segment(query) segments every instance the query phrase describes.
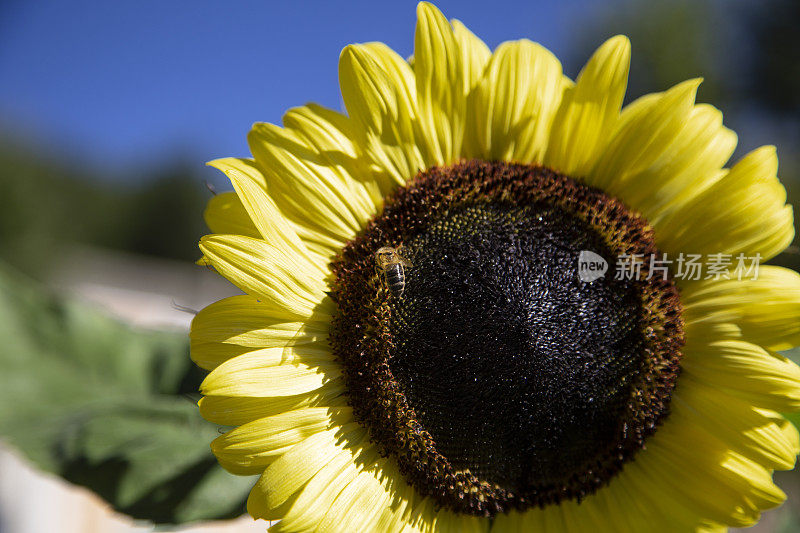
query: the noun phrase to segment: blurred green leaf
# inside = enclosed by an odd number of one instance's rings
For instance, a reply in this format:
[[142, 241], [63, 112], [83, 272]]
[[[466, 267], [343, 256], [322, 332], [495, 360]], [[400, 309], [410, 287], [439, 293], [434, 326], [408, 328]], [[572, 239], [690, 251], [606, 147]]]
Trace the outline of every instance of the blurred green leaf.
[[134, 330], [80, 303], [55, 297], [0, 263], [0, 436], [41, 468], [95, 491], [116, 509], [135, 518], [161, 523], [174, 523], [239, 516], [244, 510], [244, 500], [254, 480], [233, 476], [221, 470], [210, 451], [209, 442], [218, 435], [218, 428], [202, 420], [195, 404], [202, 373], [188, 359], [188, 343], [185, 335]]

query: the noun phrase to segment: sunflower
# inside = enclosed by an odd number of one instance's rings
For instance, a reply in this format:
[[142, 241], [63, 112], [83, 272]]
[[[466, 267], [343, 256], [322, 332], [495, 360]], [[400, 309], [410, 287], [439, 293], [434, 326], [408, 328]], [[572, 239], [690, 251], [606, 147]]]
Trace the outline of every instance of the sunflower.
[[[340, 55], [339, 74], [346, 115], [312, 104], [287, 111], [282, 127], [258, 122], [248, 136], [253, 159], [221, 159], [209, 163], [229, 176], [235, 191], [214, 196], [205, 213], [212, 234], [201, 239], [202, 260], [246, 293], [211, 304], [196, 316], [191, 331], [193, 360], [208, 371], [199, 410], [210, 422], [233, 427], [210, 444], [220, 463], [234, 474], [259, 475], [246, 508], [255, 519], [279, 520], [269, 531], [419, 532], [590, 531], [714, 531], [756, 523], [762, 511], [779, 505], [786, 497], [772, 482], [772, 471], [793, 468], [800, 445], [797, 431], [780, 413], [800, 409], [800, 368], [775, 352], [800, 345], [800, 275], [778, 267], [757, 265], [781, 252], [793, 240], [793, 215], [779, 180], [774, 147], [759, 148], [726, 168], [738, 140], [715, 107], [694, 102], [700, 80], [690, 80], [622, 107], [629, 67], [630, 41], [618, 35], [599, 47], [573, 83], [548, 49], [527, 40], [502, 43], [493, 53], [457, 20], [450, 22], [431, 4], [419, 6], [414, 56], [406, 61], [380, 42], [347, 46]], [[591, 280], [578, 275], [582, 264], [591, 270]], [[745, 276], [742, 258], [753, 258]]]

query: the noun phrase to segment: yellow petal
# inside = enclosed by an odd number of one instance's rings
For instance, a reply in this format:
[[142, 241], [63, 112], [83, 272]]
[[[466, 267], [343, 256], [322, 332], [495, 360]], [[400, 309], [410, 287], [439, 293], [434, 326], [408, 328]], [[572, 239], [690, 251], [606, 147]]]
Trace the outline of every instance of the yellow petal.
[[[646, 472], [650, 479], [660, 479], [662, 496], [667, 501], [672, 500], [679, 506], [688, 508], [695, 516], [702, 517], [737, 527], [747, 527], [759, 519], [759, 508], [747, 499], [749, 486], [745, 480], [737, 479], [735, 487], [725, 481], [724, 463], [729, 453], [712, 447], [698, 434], [683, 430], [681, 435], [673, 439], [652, 439], [648, 444], [648, 458]], [[692, 446], [684, 450], [687, 442], [692, 442]], [[695, 437], [695, 440], [683, 440]]]
[[687, 376], [697, 381], [722, 390], [749, 401], [754, 405], [783, 412], [800, 409], [800, 367], [780, 355], [769, 353], [759, 346], [739, 340], [724, 340], [705, 343], [699, 340], [695, 342], [689, 338], [685, 347], [682, 367]]
[[378, 42], [362, 45], [349, 45], [342, 52], [339, 64], [339, 75], [342, 97], [350, 117], [360, 125], [361, 137], [360, 141], [372, 163], [398, 184], [403, 184], [425, 166], [415, 139], [416, 110], [414, 106], [416, 86], [413, 73], [406, 62], [386, 46]]
[[383, 204], [382, 183], [376, 180], [377, 176], [372, 173], [356, 141], [357, 135], [357, 125], [348, 116], [315, 104], [309, 104], [305, 106], [291, 109], [283, 117], [284, 126], [297, 132], [309, 147], [316, 151], [321, 159], [327, 162], [340, 181], [339, 185], [349, 190], [351, 200], [358, 203], [357, 209], [361, 216], [365, 213], [371, 216], [376, 213]]
[[414, 67], [416, 86], [418, 121], [423, 134], [418, 143], [423, 146], [423, 156], [427, 166], [440, 165], [453, 162], [460, 155], [463, 136], [466, 95], [464, 89], [462, 58], [459, 47], [452, 28], [447, 20], [436, 7], [426, 2], [420, 2], [417, 9], [417, 24], [415, 36]]
[[201, 310], [193, 319], [190, 338], [197, 342], [221, 342], [256, 348], [270, 347], [268, 343], [277, 343], [281, 346], [319, 341], [323, 342], [327, 339], [330, 317], [328, 313], [320, 313], [306, 317], [301, 317], [288, 313], [283, 306], [247, 295], [238, 295], [220, 300]]
[[321, 522], [337, 496], [358, 474], [352, 450], [347, 448], [338, 450], [335, 456], [326, 464], [308, 481], [280, 522], [270, 529], [270, 533], [293, 533], [299, 531], [314, 531]]
[[[656, 531], [651, 524], [662, 522], [664, 529], [670, 528], [674, 530], [678, 521], [671, 519], [669, 527], [663, 518], [657, 518], [658, 514], [652, 511], [654, 506], [641, 495], [636, 498], [629, 498], [617, 476], [610, 485], [596, 492], [585, 500], [588, 505], [586, 511], [591, 518], [592, 528], [596, 529], [634, 533], [647, 530]], [[570, 512], [569, 508], [565, 508], [565, 512]], [[615, 519], [609, 520], [609, 516]]]
[[651, 166], [664, 152], [680, 134], [694, 103], [695, 96], [700, 80], [690, 80], [680, 84], [661, 94], [641, 98], [623, 110], [615, 134], [587, 177], [587, 182], [625, 200], [623, 187], [631, 177]]
[[302, 241], [298, 234], [286, 219], [285, 215], [280, 212], [273, 199], [266, 191], [266, 179], [253, 161], [239, 158], [225, 158], [209, 162], [208, 165], [216, 168], [224, 172], [231, 182], [250, 219], [260, 235], [274, 246], [289, 250], [301, 256], [307, 260], [322, 266], [327, 263], [327, 258], [311, 253]]
[[[265, 471], [251, 493], [251, 499], [263, 499], [263, 508], [274, 509], [283, 504], [298, 492], [304, 484], [327, 464], [333, 460], [348, 440], [360, 441], [366, 431], [357, 424], [349, 424], [341, 428], [327, 430], [313, 435], [296, 445], [272, 463]], [[248, 511], [257, 518], [250, 510], [250, 502], [248, 502]]]
[[301, 408], [321, 406], [329, 407], [346, 405], [347, 399], [343, 394], [345, 390], [341, 380], [334, 380], [311, 392], [288, 396], [274, 397], [266, 397], [204, 396], [198, 403], [201, 415], [207, 420], [216, 424], [228, 426], [238, 426], [262, 418]]
[[386, 491], [377, 478], [387, 459], [383, 458], [366, 462], [362, 459], [358, 461], [367, 466], [340, 491], [316, 529], [321, 532], [336, 533], [340, 531], [376, 531], [375, 526], [390, 498], [390, 494]]
[[192, 359], [201, 367], [210, 370], [232, 357], [256, 348], [268, 348], [327, 341], [330, 316], [323, 313], [304, 319], [290, 313], [280, 304], [246, 295], [241, 295], [224, 299], [210, 305], [199, 312], [193, 320], [190, 332], [190, 343]]
[[629, 178], [626, 186], [620, 194], [628, 204], [644, 214], [657, 231], [661, 230], [659, 223], [665, 214], [676, 210], [706, 190], [724, 175], [723, 168], [736, 147], [737, 135], [722, 125], [722, 112], [711, 106], [702, 103], [692, 108], [680, 133], [655, 161]]
[[465, 95], [469, 94], [479, 82], [491, 56], [491, 52], [487, 46], [458, 20], [452, 20], [453, 32], [459, 47], [463, 72], [462, 77], [463, 85], [462, 89]]
[[800, 345], [800, 274], [781, 267], [767, 265], [759, 267], [758, 279], [700, 281], [686, 286], [683, 292], [684, 318], [688, 325], [735, 324], [746, 339], [773, 350], [786, 350]]
[[787, 431], [785, 419], [776, 413], [752, 407], [748, 401], [723, 393], [717, 388], [697, 386], [687, 383], [687, 386], [677, 388], [672, 400], [672, 410], [723, 442], [734, 451], [770, 469], [788, 470], [794, 467], [797, 454], [800, 450], [798, 446], [796, 432]]
[[488, 531], [489, 523], [484, 517], [471, 516], [453, 512], [445, 508], [440, 508], [437, 514], [436, 521], [437, 531], [452, 533], [484, 533]]
[[[781, 251], [793, 240], [794, 234], [792, 208], [786, 204], [786, 192], [776, 175], [778, 162], [774, 147], [763, 147], [748, 154], [732, 168], [730, 172], [693, 200], [672, 213], [659, 224], [659, 246], [667, 252], [676, 251], [705, 254], [718, 253], [736, 254], [742, 252], [749, 256], [760, 254], [763, 261], [772, 257]], [[704, 231], [696, 231], [701, 226]]]
[[[616, 479], [612, 480], [609, 488], [622, 494], [623, 502], [632, 502], [647, 521], [647, 526], [633, 531], [649, 530], [666, 533], [673, 531], [694, 531], [701, 519], [708, 512], [702, 506], [698, 506], [696, 501], [690, 501], [688, 505], [682, 494], [675, 494], [675, 489], [667, 484], [656, 486], [652, 483], [652, 479], [657, 479], [649, 464], [650, 458], [647, 450], [643, 450], [640, 457], [628, 464]], [[724, 506], [721, 511], [717, 510], [711, 512], [724, 517], [729, 516]]]
[[251, 237], [260, 237], [259, 232], [235, 192], [228, 191], [213, 196], [209, 201], [204, 212], [204, 218], [207, 225], [213, 233], [228, 234], [234, 234]]
[[616, 127], [626, 90], [630, 60], [630, 42], [625, 36], [617, 36], [605, 42], [595, 53], [581, 72], [574, 86], [566, 90], [553, 125], [549, 143], [544, 161], [545, 165], [570, 175], [578, 177], [586, 175], [605, 148], [611, 135]]
[[407, 518], [405, 516], [405, 523], [401, 533], [432, 533], [436, 531], [436, 525], [437, 517], [435, 512], [433, 498], [427, 497], [415, 496], [415, 500], [414, 505], [410, 507]]
[[718, 471], [720, 481], [728, 486], [733, 487], [741, 493], [746, 494], [748, 500], [754, 504], [759, 510], [763, 511], [776, 507], [785, 501], [786, 497], [785, 493], [773, 483], [771, 471], [766, 469], [761, 465], [737, 453], [728, 453], [721, 464], [722, 468]]
[[522, 525], [523, 519], [523, 513], [515, 510], [508, 511], [510, 512], [498, 514], [492, 524], [491, 533], [513, 533], [524, 530]]
[[269, 185], [270, 194], [282, 210], [293, 218], [314, 226], [319, 232], [344, 243], [352, 239], [375, 212], [374, 204], [364, 188], [345, 173], [340, 173], [316, 150], [308, 146], [297, 131], [266, 123], [256, 123], [248, 136], [250, 148], [258, 164], [270, 178]]
[[271, 348], [253, 351], [235, 357], [223, 363], [211, 372], [201, 384], [201, 392], [205, 395], [243, 397], [271, 397], [290, 396], [307, 393], [319, 389], [325, 384], [335, 380], [341, 375], [341, 368], [335, 361], [327, 348], [314, 348], [303, 346], [291, 348]]
[[561, 65], [555, 56], [539, 44], [526, 40], [502, 43], [491, 57], [480, 81], [468, 101], [467, 128], [471, 142], [465, 146], [465, 156], [494, 160], [514, 160], [527, 163], [541, 162], [549, 137], [551, 124], [559, 105], [564, 87]]
[[226, 235], [212, 235], [203, 237], [200, 242], [200, 247], [205, 257], [214, 268], [243, 291], [255, 296], [263, 297], [271, 301], [270, 305], [282, 304], [287, 312], [300, 316], [311, 316], [324, 300], [326, 287], [324, 281], [325, 273], [313, 264], [296, 255], [257, 239]]
[[[681, 524], [682, 530], [693, 531], [698, 517], [703, 517], [736, 527], [745, 527], [752, 524], [759, 516], [751, 506], [737, 506], [737, 502], [728, 491], [723, 491], [724, 497], [714, 490], [719, 488], [708, 483], [691, 485], [692, 481], [688, 478], [675, 479], [674, 473], [676, 469], [692, 469], [695, 476], [700, 474], [697, 465], [674, 461], [660, 449], [652, 453], [659, 456], [657, 460], [653, 459], [647, 462], [646, 468], [633, 467], [638, 475], [630, 478], [632, 488], [635, 494], [646, 493], [653, 490], [652, 479], [664, 480], [656, 495], [658, 507], [668, 508], [666, 512], [660, 509], [665, 519], [671, 524]], [[680, 484], [691, 484], [685, 490]], [[660, 530], [666, 531], [670, 529], [665, 527]]]
[[419, 530], [416, 526], [421, 520], [414, 516], [413, 512], [419, 500], [423, 499], [416, 490], [407, 482], [405, 477], [400, 472], [395, 462], [389, 462], [385, 465], [383, 474], [385, 490], [392, 495], [392, 499], [385, 509], [376, 526], [377, 531], [398, 532]]
[[534, 521], [534, 523], [540, 523], [543, 530], [546, 531], [565, 531], [566, 527], [563, 514], [558, 506], [548, 506], [543, 509], [539, 519]]
[[246, 475], [258, 474], [279, 456], [307, 438], [332, 426], [352, 422], [350, 407], [338, 408], [314, 407], [294, 410], [263, 418], [253, 421], [231, 430], [214, 440], [211, 445], [212, 450], [222, 466], [235, 474]]

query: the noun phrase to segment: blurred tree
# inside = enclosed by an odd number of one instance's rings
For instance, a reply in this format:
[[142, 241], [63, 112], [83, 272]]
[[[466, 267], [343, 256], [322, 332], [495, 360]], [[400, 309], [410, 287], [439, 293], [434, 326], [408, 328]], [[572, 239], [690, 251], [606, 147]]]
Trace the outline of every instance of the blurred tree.
[[0, 211], [0, 258], [36, 277], [46, 276], [50, 265], [59, 261], [59, 255], [71, 244], [78, 243], [174, 259], [193, 261], [198, 256], [197, 241], [206, 231], [201, 214], [208, 194], [200, 179], [188, 168], [178, 166], [161, 173], [142, 173], [145, 178], [133, 185], [90, 175], [65, 162], [50, 158], [31, 147], [22, 147], [12, 141], [0, 143], [0, 188], [4, 205]]
[[762, 106], [775, 112], [790, 115], [789, 119], [797, 122], [800, 118], [800, 32], [797, 28], [800, 24], [800, 3], [796, 0], [765, 0], [750, 5], [746, 13], [752, 29], [752, 36], [756, 52], [751, 58], [750, 75], [746, 77], [747, 85], [747, 95]]
[[630, 38], [632, 46], [631, 70], [626, 103], [643, 94], [662, 90], [690, 78], [704, 77], [699, 99], [721, 103], [730, 87], [726, 85], [726, 61], [720, 61], [719, 55], [726, 37], [727, 26], [720, 23], [719, 17], [724, 15], [716, 12], [713, 0], [656, 0], [645, 2], [638, 0], [617, 0], [611, 2], [598, 16], [586, 21], [573, 42], [573, 52], [566, 62], [567, 72], [574, 75], [601, 42], [615, 34], [625, 34]]
[[[194, 260], [200, 256], [197, 244], [200, 237], [207, 232], [204, 224], [202, 215], [209, 193], [198, 178], [187, 167], [176, 167], [154, 175], [145, 185], [132, 192], [124, 208], [125, 226], [121, 232], [125, 249], [132, 252], [167, 258]], [[113, 247], [113, 243], [107, 242], [106, 246]]]

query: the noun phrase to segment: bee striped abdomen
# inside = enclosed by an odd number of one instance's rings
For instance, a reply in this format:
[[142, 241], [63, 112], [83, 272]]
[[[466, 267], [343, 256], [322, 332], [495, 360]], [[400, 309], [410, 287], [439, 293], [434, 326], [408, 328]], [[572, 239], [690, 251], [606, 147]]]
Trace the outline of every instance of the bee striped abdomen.
[[398, 263], [387, 266], [385, 270], [385, 280], [392, 294], [397, 297], [401, 296], [405, 287], [405, 272], [402, 264]]

